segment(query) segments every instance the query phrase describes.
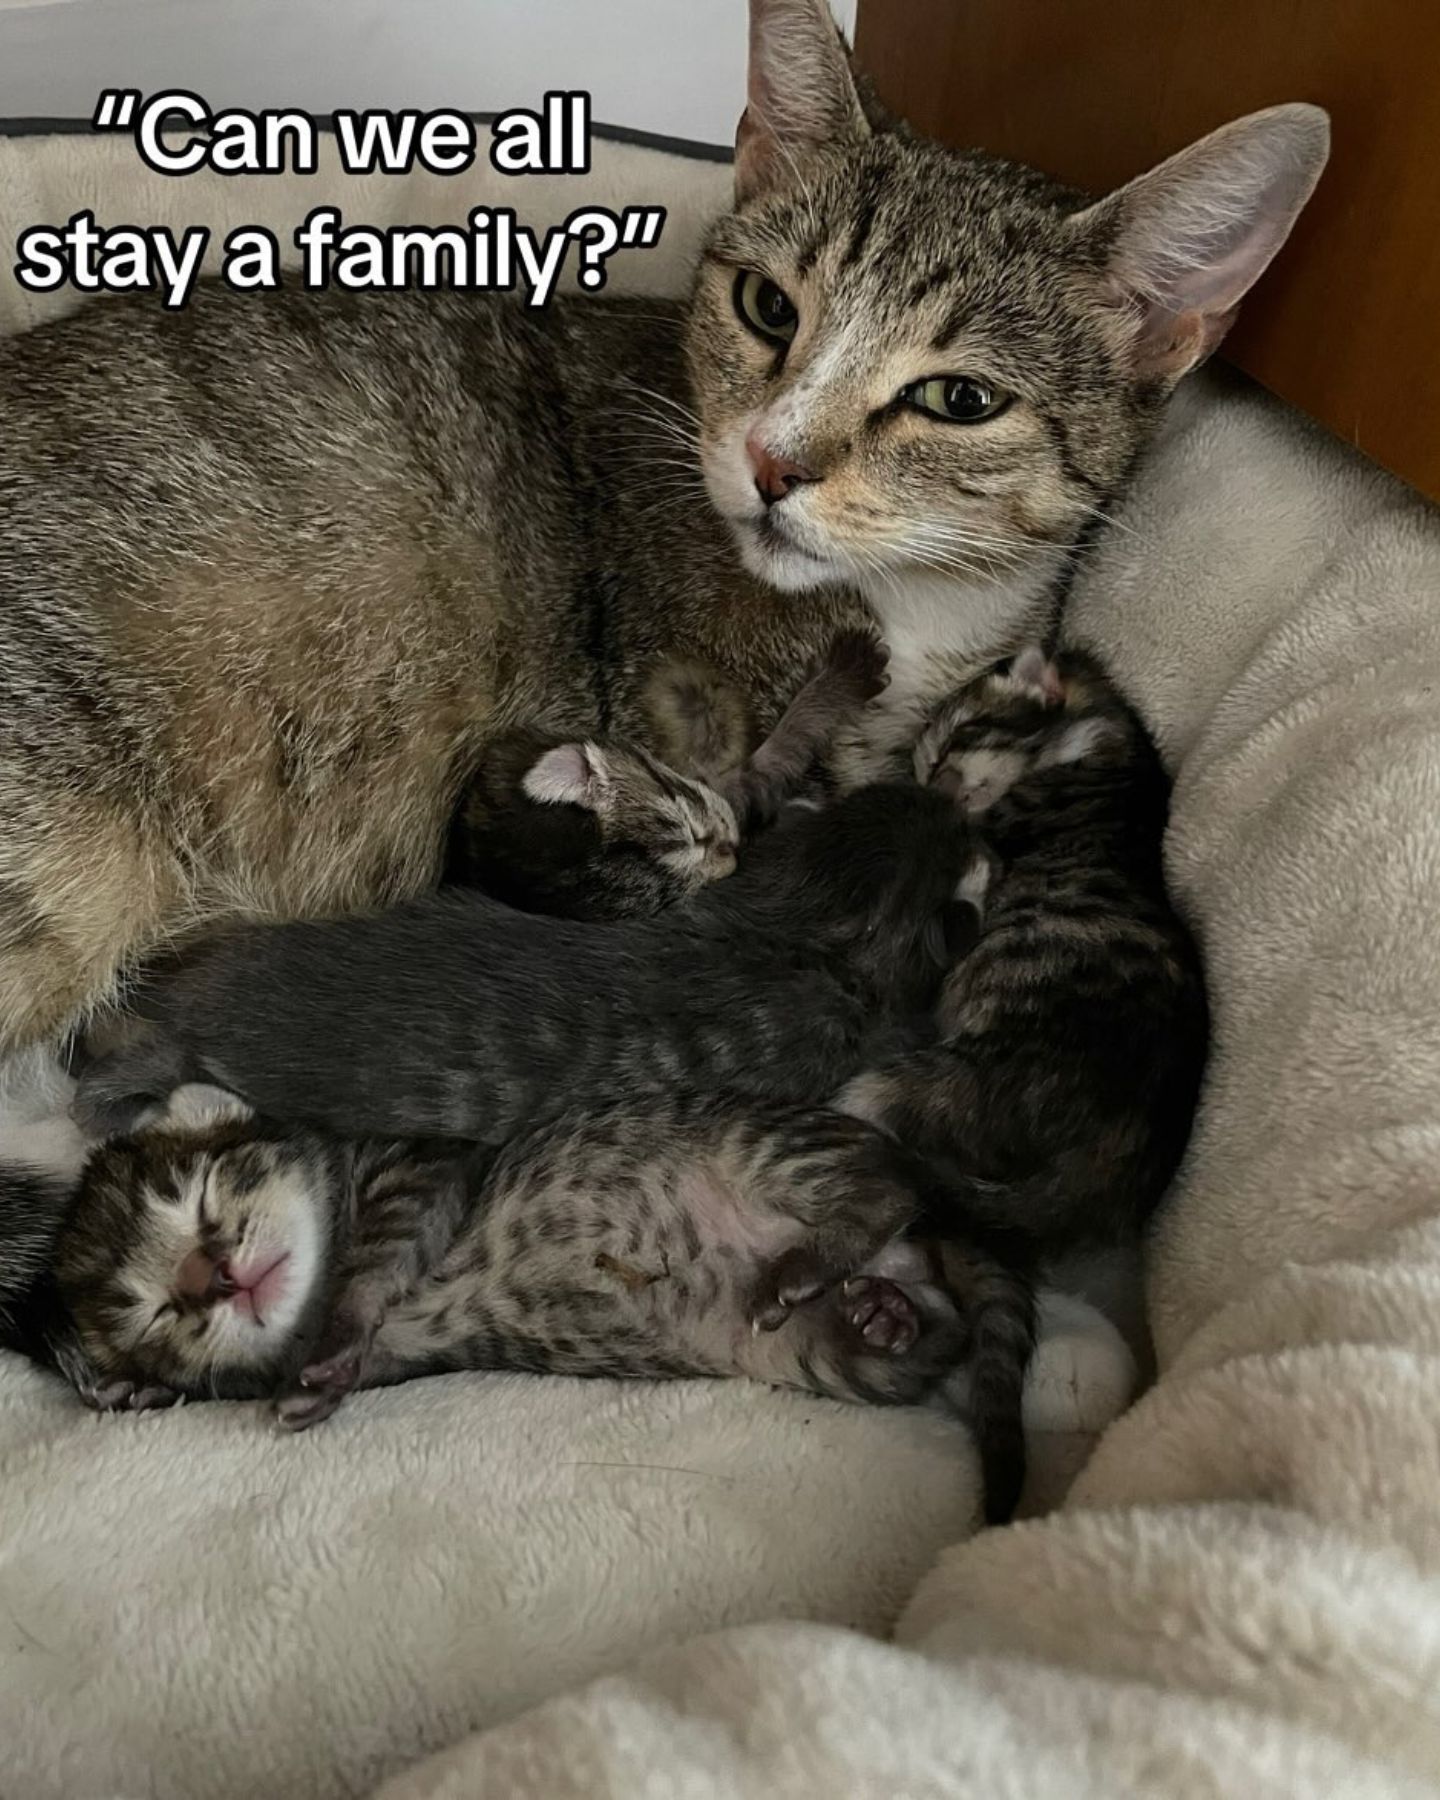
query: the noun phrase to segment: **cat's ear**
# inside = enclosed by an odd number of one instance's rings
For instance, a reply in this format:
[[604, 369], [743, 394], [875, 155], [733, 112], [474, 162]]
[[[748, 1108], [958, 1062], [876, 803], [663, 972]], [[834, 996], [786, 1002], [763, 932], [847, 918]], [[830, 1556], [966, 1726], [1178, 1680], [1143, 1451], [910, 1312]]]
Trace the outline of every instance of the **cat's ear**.
[[1175, 382], [1214, 350], [1233, 321], [1240, 301], [1283, 245], [1325, 166], [1329, 149], [1329, 122], [1324, 110], [1309, 104], [1275, 106], [1226, 125], [1073, 218], [1072, 229], [1100, 233], [1108, 245], [1107, 298], [1133, 321], [1130, 346], [1136, 372], [1142, 378]]
[[592, 742], [578, 742], [558, 745], [544, 753], [522, 778], [522, 789], [528, 798], [542, 804], [575, 804], [596, 812], [603, 811], [610, 797], [612, 785], [609, 763], [602, 749]]
[[1064, 680], [1054, 662], [1050, 660], [1039, 645], [1030, 645], [1019, 653], [1010, 667], [1010, 677], [1047, 707], [1055, 707], [1063, 703], [1066, 693]]
[[870, 128], [844, 45], [825, 0], [750, 0], [748, 103], [737, 130], [735, 169], [737, 203], [745, 201], [774, 183], [790, 179], [812, 153], [847, 140], [858, 141], [870, 136]]

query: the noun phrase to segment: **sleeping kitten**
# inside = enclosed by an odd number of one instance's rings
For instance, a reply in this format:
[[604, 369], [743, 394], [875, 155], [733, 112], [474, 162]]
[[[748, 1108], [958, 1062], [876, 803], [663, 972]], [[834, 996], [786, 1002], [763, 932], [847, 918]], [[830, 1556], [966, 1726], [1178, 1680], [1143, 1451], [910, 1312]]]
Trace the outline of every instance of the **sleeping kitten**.
[[729, 802], [712, 787], [681, 775], [635, 745], [598, 739], [566, 741], [537, 729], [510, 732], [488, 746], [482, 766], [466, 792], [452, 824], [443, 879], [448, 883], [476, 888], [516, 908], [565, 918], [598, 920], [646, 917], [683, 901], [711, 881], [730, 875], [735, 869], [741, 829]]
[[[686, 746], [685, 766], [709, 771], [706, 759], [719, 753], [729, 766], [710, 784], [670, 769], [637, 745], [593, 739], [572, 743], [538, 730], [515, 731], [490, 745], [452, 823], [445, 879], [475, 887], [524, 910], [580, 919], [642, 917], [667, 909], [734, 871], [741, 833], [771, 821], [783, 801], [800, 791], [807, 776], [842, 728], [855, 728], [868, 701], [884, 691], [886, 652], [872, 633], [851, 630], [838, 636], [821, 668], [803, 687], [755, 753], [734, 761], [716, 742], [712, 720], [740, 702], [727, 683], [696, 668], [669, 674], [673, 719], [685, 709], [693, 734]], [[656, 694], [667, 684], [666, 673], [656, 671]]]
[[461, 1368], [629, 1377], [747, 1376], [836, 1398], [880, 1404], [933, 1404], [971, 1424], [981, 1455], [988, 1518], [1008, 1517], [1024, 1477], [1021, 1396], [1033, 1338], [1034, 1303], [1024, 1268], [982, 1237], [948, 1244], [943, 1282], [924, 1249], [901, 1240], [923, 1207], [902, 1154], [879, 1132], [835, 1112], [677, 1095], [657, 1105], [571, 1113], [510, 1143], [498, 1156], [459, 1147], [334, 1140], [245, 1121], [156, 1130], [97, 1150], [55, 1256], [59, 1302], [88, 1367], [80, 1388], [95, 1406], [146, 1409], [180, 1397], [277, 1397], [280, 1423], [299, 1430], [328, 1416], [351, 1390]]
[[150, 1028], [139, 1043], [102, 1058], [82, 1074], [76, 1116], [100, 1132], [131, 1127], [140, 1108], [192, 1080], [230, 1088], [263, 1113], [352, 1135], [457, 1136], [499, 1145], [534, 1119], [571, 1106], [664, 1096], [682, 1087], [820, 1102], [893, 1043], [915, 1041], [957, 944], [975, 934], [977, 881], [989, 864], [949, 800], [912, 786], [859, 790], [818, 811], [795, 808], [750, 848], [744, 870], [669, 915], [602, 926], [521, 914], [480, 895], [451, 891], [381, 915], [236, 930], [195, 947], [140, 1000]]
[[881, 1125], [935, 1166], [972, 1215], [1025, 1231], [1051, 1254], [1091, 1241], [1111, 1244], [1134, 1236], [1172, 1179], [1188, 1139], [1207, 1050], [1208, 1018], [1202, 969], [1195, 943], [1168, 901], [1161, 864], [1169, 783], [1140, 721], [1088, 656], [1069, 650], [1052, 662], [1033, 649], [957, 693], [936, 716], [915, 749], [915, 774], [934, 791], [951, 796], [996, 850], [1004, 873], [989, 891], [978, 943], [945, 979], [936, 1014], [942, 1043], [857, 1078], [844, 1095], [846, 1110]]

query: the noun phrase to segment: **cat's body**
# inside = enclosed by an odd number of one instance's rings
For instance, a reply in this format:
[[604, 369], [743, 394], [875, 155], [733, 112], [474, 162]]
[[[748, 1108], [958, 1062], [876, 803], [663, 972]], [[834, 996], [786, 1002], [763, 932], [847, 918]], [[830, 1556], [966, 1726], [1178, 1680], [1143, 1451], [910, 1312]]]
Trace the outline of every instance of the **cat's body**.
[[906, 744], [927, 703], [1034, 631], [1080, 530], [1119, 490], [1175, 379], [1207, 353], [1287, 231], [1324, 161], [1323, 117], [1285, 108], [1234, 127], [1093, 208], [1030, 172], [891, 132], [862, 105], [820, 0], [752, 0], [751, 106], [736, 162], [740, 210], [713, 231], [692, 304], [563, 302], [540, 314], [491, 296], [280, 292], [256, 297], [203, 285], [180, 314], [141, 300], [108, 300], [0, 348], [0, 1050], [55, 1034], [105, 1000], [138, 957], [217, 918], [327, 913], [413, 895], [439, 875], [448, 813], [491, 734], [534, 719], [566, 735], [610, 732], [664, 749], [652, 708], [654, 665], [678, 659], [713, 669], [743, 695], [757, 734], [769, 728], [838, 622], [874, 613], [891, 644], [891, 693], [840, 761], [847, 781], [867, 777]]
[[448, 892], [373, 916], [236, 930], [200, 944], [143, 997], [150, 1027], [140, 1041], [99, 1060], [81, 1078], [78, 1115], [99, 1130], [128, 1129], [143, 1108], [188, 1081], [210, 1082], [236, 1092], [259, 1112], [349, 1135], [458, 1136], [498, 1145], [538, 1116], [624, 1097], [662, 1096], [683, 1087], [821, 1102], [881, 1051], [919, 1031], [948, 959], [972, 933], [988, 861], [953, 803], [914, 785], [860, 789], [817, 811], [794, 809], [753, 847], [743, 871], [660, 918], [595, 925], [521, 914], [482, 895]]
[[1047, 1255], [1133, 1241], [1176, 1171], [1190, 1131], [1207, 1050], [1208, 1020], [1203, 973], [1196, 945], [1168, 899], [1161, 860], [1170, 786], [1142, 724], [1090, 658], [1072, 650], [1048, 664], [1037, 651], [963, 689], [940, 710], [915, 750], [916, 775], [963, 808], [997, 854], [1003, 872], [989, 889], [978, 942], [946, 977], [936, 1013], [941, 1042], [855, 1080], [844, 1102], [932, 1163], [976, 1215], [1027, 1233]]
[[571, 1114], [516, 1139], [499, 1154], [372, 1141], [352, 1144], [249, 1124], [156, 1130], [97, 1150], [57, 1252], [57, 1342], [74, 1326], [70, 1373], [95, 1405], [156, 1406], [180, 1396], [277, 1397], [281, 1422], [300, 1429], [326, 1417], [352, 1389], [466, 1368], [631, 1377], [747, 1376], [841, 1399], [880, 1404], [934, 1404], [972, 1424], [981, 1454], [989, 1517], [1008, 1516], [1024, 1475], [1019, 1403], [1035, 1325], [1027, 1268], [1006, 1255], [1004, 1239], [953, 1235], [941, 1273], [926, 1250], [901, 1240], [923, 1209], [904, 1159], [881, 1133], [832, 1112], [676, 1094], [660, 1105]]

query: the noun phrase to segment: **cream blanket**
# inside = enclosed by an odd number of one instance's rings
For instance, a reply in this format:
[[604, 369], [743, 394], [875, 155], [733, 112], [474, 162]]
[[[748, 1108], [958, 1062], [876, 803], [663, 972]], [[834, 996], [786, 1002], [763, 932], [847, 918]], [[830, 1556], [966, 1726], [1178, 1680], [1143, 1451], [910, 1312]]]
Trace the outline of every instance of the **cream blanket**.
[[[1440, 1291], [1436, 1151], [1440, 1146], [1440, 958], [1429, 916], [1440, 837], [1440, 530], [1433, 513], [1262, 397], [1196, 387], [1074, 599], [1073, 629], [1097, 644], [1148, 711], [1179, 773], [1171, 867], [1203, 930], [1218, 999], [1215, 1069], [1193, 1155], [1155, 1246], [1152, 1299], [1164, 1370], [1158, 1387], [1110, 1432], [1064, 1513], [961, 1543], [974, 1515], [965, 1444], [942, 1427], [728, 1387], [627, 1388], [464, 1378], [364, 1398], [313, 1440], [276, 1445], [247, 1408], [203, 1409], [133, 1421], [79, 1418], [30, 1370], [0, 1369], [0, 1786], [7, 1795], [351, 1793], [441, 1744], [455, 1746], [391, 1782], [391, 1796], [1011, 1795], [1405, 1793], [1438, 1782]], [[488, 198], [483, 182], [165, 181], [103, 142], [0, 143], [0, 209], [7, 229], [93, 203], [108, 220], [280, 224], [335, 196], [353, 219], [451, 217]], [[615, 260], [616, 286], [671, 288], [726, 172], [621, 149], [598, 157], [593, 192], [672, 205], [664, 249]], [[559, 218], [576, 203], [576, 183], [535, 183], [520, 193], [526, 217]], [[13, 327], [43, 308], [7, 289], [0, 316]], [[895, 1646], [874, 1639], [912, 1590]], [[698, 1628], [787, 1618], [723, 1632], [673, 1647]]]

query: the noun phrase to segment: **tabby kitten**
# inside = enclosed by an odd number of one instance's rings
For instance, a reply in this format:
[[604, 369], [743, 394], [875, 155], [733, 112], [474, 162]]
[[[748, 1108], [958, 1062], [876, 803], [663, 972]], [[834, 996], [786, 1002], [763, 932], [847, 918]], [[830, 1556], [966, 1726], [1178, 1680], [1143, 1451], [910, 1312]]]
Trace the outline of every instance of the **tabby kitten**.
[[450, 891], [378, 915], [235, 930], [198, 943], [142, 997], [147, 1034], [84, 1071], [76, 1115], [99, 1132], [130, 1128], [142, 1108], [192, 1080], [229, 1088], [262, 1113], [351, 1135], [456, 1136], [501, 1145], [521, 1126], [571, 1106], [664, 1096], [682, 1088], [821, 1102], [888, 1046], [915, 1041], [958, 939], [974, 936], [976, 872], [988, 868], [967, 824], [947, 799], [912, 785], [858, 790], [819, 810], [793, 808], [753, 846], [742, 871], [667, 915], [600, 926], [523, 914], [480, 895]]
[[1069, 650], [1052, 662], [1035, 648], [965, 688], [941, 708], [915, 749], [915, 772], [932, 790], [949, 795], [986, 836], [1004, 868], [988, 894], [977, 944], [946, 976], [936, 1013], [942, 1043], [856, 1079], [842, 1098], [845, 1109], [883, 1126], [931, 1164], [972, 1215], [1022, 1231], [1048, 1254], [1133, 1238], [1175, 1174], [1189, 1134], [1207, 1050], [1207, 1006], [1199, 952], [1167, 898], [1161, 860], [1170, 786], [1143, 725], [1089, 656]]
[[682, 776], [638, 746], [610, 740], [560, 741], [552, 734], [529, 728], [505, 734], [490, 746], [451, 823], [444, 880], [478, 889], [511, 906], [564, 918], [596, 920], [646, 917], [688, 899], [706, 884], [734, 873], [741, 832], [734, 810], [724, 795], [702, 782]]
[[[258, 296], [203, 284], [180, 314], [144, 298], [113, 298], [0, 346], [0, 1050], [52, 1036], [111, 996], [127, 967], [207, 920], [339, 911], [413, 896], [439, 876], [448, 818], [488, 739], [526, 720], [653, 745], [653, 671], [676, 660], [715, 669], [767, 731], [838, 623], [878, 619], [892, 654], [892, 688], [840, 760], [854, 780], [909, 742], [928, 702], [1035, 631], [1080, 533], [1119, 491], [1175, 382], [1212, 350], [1309, 195], [1327, 153], [1324, 115], [1283, 106], [1228, 127], [1093, 206], [1021, 167], [924, 142], [865, 110], [823, 0], [752, 0], [749, 105], [738, 142], [736, 212], [712, 231], [690, 306], [580, 299], [538, 313], [499, 295], [282, 291]], [[694, 482], [670, 491], [677, 449]]]
[[330, 1415], [350, 1391], [454, 1369], [503, 1369], [624, 1377], [747, 1376], [848, 1401], [935, 1405], [972, 1425], [981, 1456], [989, 1518], [1008, 1517], [1023, 1481], [1022, 1392], [1035, 1315], [1027, 1273], [982, 1236], [949, 1245], [943, 1284], [924, 1249], [899, 1240], [922, 1210], [901, 1155], [879, 1132], [832, 1112], [677, 1095], [658, 1105], [569, 1114], [510, 1143], [496, 1158], [457, 1146], [351, 1143], [236, 1121], [151, 1132], [97, 1150], [55, 1255], [60, 1319], [51, 1336], [76, 1338], [69, 1371], [92, 1405], [144, 1409], [182, 1396], [277, 1397], [280, 1423], [300, 1430]]
[[[885, 653], [872, 633], [852, 631], [840, 633], [819, 670], [808, 680], [759, 749], [717, 776], [718, 786], [684, 777], [636, 745], [592, 740], [565, 743], [535, 729], [508, 734], [491, 746], [452, 823], [446, 875], [451, 882], [474, 886], [520, 909], [579, 919], [642, 917], [664, 910], [734, 871], [741, 831], [768, 823], [786, 799], [798, 795], [818, 758], [885, 687]], [[696, 718], [722, 716], [732, 698], [712, 677], [690, 669], [677, 678], [689, 687], [685, 761], [701, 768], [715, 749], [713, 734]]]

